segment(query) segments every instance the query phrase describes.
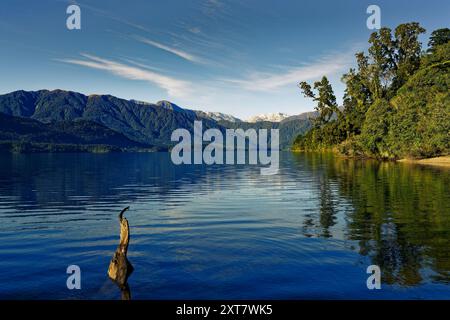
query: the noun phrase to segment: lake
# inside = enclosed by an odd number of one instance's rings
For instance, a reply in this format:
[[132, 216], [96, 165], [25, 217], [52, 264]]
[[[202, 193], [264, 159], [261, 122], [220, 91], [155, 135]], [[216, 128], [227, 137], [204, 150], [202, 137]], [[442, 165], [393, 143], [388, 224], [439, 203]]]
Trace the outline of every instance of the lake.
[[[119, 240], [118, 214], [123, 207], [130, 206], [126, 216], [130, 224], [131, 239], [128, 256], [135, 269], [128, 282], [132, 299], [450, 299], [450, 169], [407, 164], [339, 159], [330, 154], [295, 154], [286, 152], [281, 154], [279, 175], [261, 176], [259, 167], [248, 165], [172, 165], [169, 153], [47, 154], [0, 154], [0, 299], [121, 299], [121, 290], [107, 278], [108, 265]], [[81, 290], [68, 290], [66, 268], [73, 263], [81, 268]], [[369, 265], [378, 265], [381, 269], [381, 290], [369, 290], [366, 285]]]

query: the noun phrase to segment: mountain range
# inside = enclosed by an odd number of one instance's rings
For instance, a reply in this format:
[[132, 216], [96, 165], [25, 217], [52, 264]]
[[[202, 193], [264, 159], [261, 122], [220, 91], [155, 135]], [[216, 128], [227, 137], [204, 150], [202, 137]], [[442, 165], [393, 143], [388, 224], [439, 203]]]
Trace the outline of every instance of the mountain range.
[[54, 90], [25, 91], [19, 90], [0, 96], [0, 143], [6, 148], [17, 150], [17, 145], [26, 146], [25, 150], [55, 150], [55, 146], [81, 145], [83, 150], [100, 146], [107, 150], [147, 149], [158, 150], [165, 150], [175, 144], [169, 140], [174, 129], [184, 128], [192, 132], [194, 120], [202, 120], [204, 129], [217, 128], [223, 132], [228, 128], [256, 129], [265, 128], [280, 128], [280, 146], [284, 149], [289, 148], [298, 134], [306, 132], [311, 126], [310, 118], [315, 113], [289, 117], [281, 116], [277, 118], [259, 118], [252, 122], [243, 121], [233, 116], [215, 112], [208, 112], [186, 109], [168, 101], [160, 101], [154, 104], [135, 100], [127, 100], [108, 95], [86, 95], [72, 91]]
[[258, 115], [251, 117], [247, 120], [247, 122], [254, 123], [263, 121], [276, 122], [280, 122], [290, 117], [289, 116], [289, 115], [282, 113], [267, 113], [269, 114], [264, 114]]

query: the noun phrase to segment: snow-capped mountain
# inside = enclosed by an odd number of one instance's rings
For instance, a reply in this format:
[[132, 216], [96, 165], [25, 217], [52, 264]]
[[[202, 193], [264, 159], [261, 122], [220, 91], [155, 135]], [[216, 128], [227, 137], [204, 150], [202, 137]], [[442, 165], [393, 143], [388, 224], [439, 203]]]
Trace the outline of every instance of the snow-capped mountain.
[[206, 118], [210, 118], [216, 121], [222, 121], [237, 122], [241, 122], [241, 120], [231, 115], [218, 112], [209, 112], [199, 111], [195, 111], [198, 116]]
[[252, 123], [264, 121], [275, 122], [280, 122], [289, 117], [289, 115], [282, 113], [269, 113], [267, 114], [263, 114], [254, 116], [249, 118], [247, 121], [248, 122]]

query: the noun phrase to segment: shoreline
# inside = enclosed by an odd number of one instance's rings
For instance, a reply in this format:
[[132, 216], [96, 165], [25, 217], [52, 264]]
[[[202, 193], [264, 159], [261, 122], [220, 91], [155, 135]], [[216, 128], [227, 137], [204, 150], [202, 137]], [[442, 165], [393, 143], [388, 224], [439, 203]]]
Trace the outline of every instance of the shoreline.
[[335, 156], [341, 158], [347, 159], [362, 160], [370, 160], [384, 162], [402, 163], [411, 164], [415, 164], [435, 166], [450, 168], [450, 155], [441, 156], [429, 158], [420, 159], [416, 159], [406, 158], [395, 160], [394, 159], [388, 160], [384, 160], [363, 156], [357, 156], [359, 157], [343, 155], [333, 149], [322, 150], [316, 151], [295, 150], [289, 150], [294, 153], [331, 153]]
[[450, 167], [450, 155], [446, 155], [448, 156], [441, 156], [432, 158], [420, 159], [406, 159], [408, 158], [397, 160], [397, 162], [404, 163], [416, 164], [427, 165], [437, 166], [444, 167]]

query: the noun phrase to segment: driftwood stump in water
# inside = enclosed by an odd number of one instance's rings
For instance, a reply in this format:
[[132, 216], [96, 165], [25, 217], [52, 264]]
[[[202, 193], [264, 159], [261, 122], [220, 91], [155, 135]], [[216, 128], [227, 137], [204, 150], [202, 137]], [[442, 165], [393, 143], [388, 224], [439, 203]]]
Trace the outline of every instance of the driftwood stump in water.
[[133, 272], [133, 267], [127, 258], [127, 253], [130, 236], [129, 233], [129, 225], [127, 219], [123, 217], [124, 212], [130, 208], [128, 206], [121, 211], [119, 215], [120, 229], [120, 241], [118, 246], [110, 263], [108, 270], [108, 275], [120, 288], [126, 290], [128, 287], [127, 282], [128, 276]]

